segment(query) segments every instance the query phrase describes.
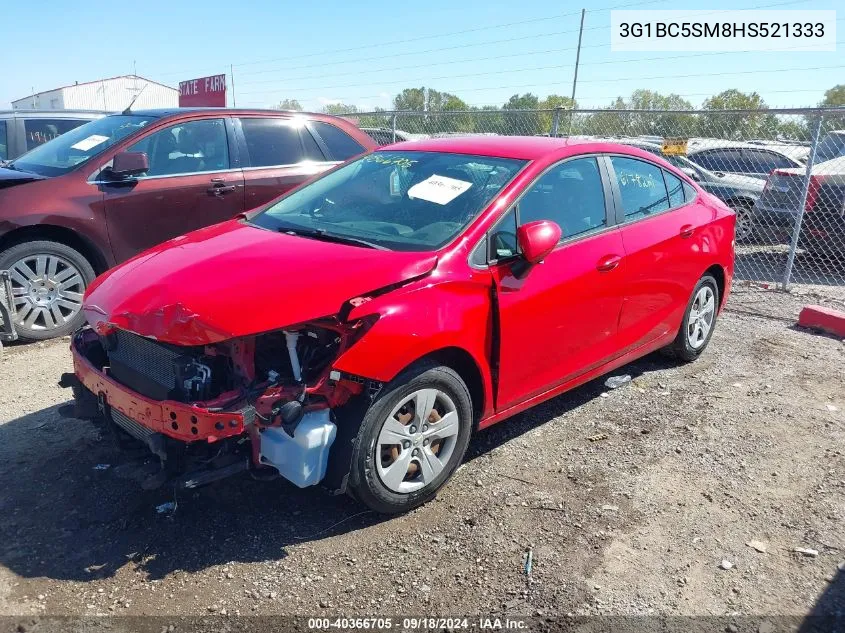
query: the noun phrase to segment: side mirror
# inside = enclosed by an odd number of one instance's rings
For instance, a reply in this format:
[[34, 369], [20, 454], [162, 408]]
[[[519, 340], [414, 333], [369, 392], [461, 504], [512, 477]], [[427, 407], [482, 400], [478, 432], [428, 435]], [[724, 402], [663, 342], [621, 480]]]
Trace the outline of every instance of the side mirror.
[[688, 167], [684, 167], [680, 170], [690, 178], [695, 181], [700, 181], [699, 173], [695, 169]]
[[536, 264], [543, 260], [559, 243], [561, 236], [561, 228], [553, 221], [543, 220], [523, 224], [517, 230], [517, 241], [524, 259], [531, 264]]
[[147, 154], [143, 152], [120, 152], [114, 156], [111, 170], [110, 171], [113, 176], [117, 178], [130, 178], [144, 174], [149, 170], [149, 162]]

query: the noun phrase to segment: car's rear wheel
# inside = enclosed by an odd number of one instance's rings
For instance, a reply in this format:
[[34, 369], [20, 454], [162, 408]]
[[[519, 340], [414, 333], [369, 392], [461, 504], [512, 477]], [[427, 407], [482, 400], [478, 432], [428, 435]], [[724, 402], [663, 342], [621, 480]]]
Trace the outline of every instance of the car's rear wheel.
[[32, 241], [15, 245], [0, 254], [0, 270], [9, 270], [11, 276], [12, 296], [16, 314], [14, 319], [16, 331], [21, 339], [32, 341], [44, 340], [69, 334], [83, 324], [82, 300], [85, 290], [95, 277], [95, 273], [91, 265], [83, 255], [67, 245], [50, 241]]
[[392, 514], [407, 511], [431, 499], [457, 468], [464, 456], [472, 429], [472, 406], [469, 391], [459, 375], [447, 367], [425, 364], [404, 372], [388, 385], [366, 413], [356, 443], [350, 479], [351, 492], [368, 507], [379, 513]]
[[740, 201], [735, 201], [728, 204], [734, 212], [736, 216], [735, 235], [737, 242], [747, 242], [751, 240], [754, 233], [751, 205], [746, 202]]
[[677, 335], [673, 343], [665, 350], [669, 355], [688, 362], [695, 360], [706, 348], [713, 334], [715, 328], [720, 298], [718, 285], [714, 277], [708, 274], [700, 279], [694, 288]]

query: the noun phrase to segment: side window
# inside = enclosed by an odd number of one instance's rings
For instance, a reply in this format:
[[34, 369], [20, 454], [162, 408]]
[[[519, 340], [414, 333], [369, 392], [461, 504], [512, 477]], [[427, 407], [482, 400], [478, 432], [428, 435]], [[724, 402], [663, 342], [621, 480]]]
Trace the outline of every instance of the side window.
[[743, 150], [746, 167], [745, 171], [756, 173], [763, 173], [767, 174], [777, 168], [794, 167], [793, 163], [787, 158], [776, 153], [757, 150]]
[[596, 158], [591, 157], [570, 160], [556, 166], [539, 178], [519, 201], [519, 218], [521, 224], [539, 220], [552, 220], [560, 226], [564, 239], [582, 234], [606, 226], [607, 221], [603, 186]]
[[663, 171], [666, 187], [668, 192], [670, 208], [681, 206], [685, 203], [685, 198], [682, 180], [667, 171]]
[[133, 152], [146, 152], [149, 162], [149, 170], [145, 176], [159, 176], [218, 171], [230, 168], [227, 138], [224, 119], [203, 119], [174, 125], [150, 134], [129, 147], [126, 151]]
[[280, 118], [242, 118], [241, 122], [251, 166], [258, 167], [289, 165], [297, 164], [305, 160], [324, 160], [315, 140], [306, 132], [301, 138], [299, 127], [293, 124], [292, 120]]
[[692, 159], [706, 169], [718, 172], [732, 172], [741, 171], [741, 165], [742, 159], [741, 152], [730, 150], [713, 150], [694, 155]]
[[686, 202], [689, 202], [695, 199], [696, 195], [696, 190], [690, 185], [686, 182], [683, 182], [684, 196]]
[[616, 156], [612, 156], [611, 160], [616, 176], [626, 221], [632, 221], [669, 209], [669, 203], [666, 186], [662, 174], [663, 170], [653, 164], [640, 160]]
[[319, 121], [313, 121], [311, 124], [316, 132], [327, 146], [333, 160], [344, 161], [356, 155], [363, 153], [366, 150], [360, 144], [341, 130], [333, 125]]
[[0, 160], [8, 160], [7, 130], [7, 126], [6, 121], [0, 120]]
[[302, 139], [304, 151], [304, 156], [306, 160], [316, 161], [321, 162], [326, 160], [326, 158], [309, 130], [305, 126], [298, 128]]
[[26, 142], [26, 150], [28, 151], [88, 122], [88, 120], [60, 119], [24, 119], [24, 127]]
[[489, 247], [488, 260], [492, 262], [501, 259], [506, 259], [515, 255], [518, 253], [518, 248], [516, 234], [517, 229], [516, 220], [516, 214], [514, 208], [511, 208], [496, 224], [489, 234]]

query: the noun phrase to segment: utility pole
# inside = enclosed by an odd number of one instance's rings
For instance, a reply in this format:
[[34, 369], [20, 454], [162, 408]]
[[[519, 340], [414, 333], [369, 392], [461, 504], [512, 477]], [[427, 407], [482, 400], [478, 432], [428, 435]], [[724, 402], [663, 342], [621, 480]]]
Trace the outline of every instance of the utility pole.
[[233, 68], [233, 64], [230, 64], [230, 74], [232, 89], [232, 106], [236, 108], [235, 85]]
[[573, 116], [572, 111], [575, 106], [575, 101], [577, 81], [579, 65], [585, 14], [585, 9], [582, 8], [576, 56], [572, 88], [571, 97], [572, 104], [569, 119], [569, 134], [571, 134]]

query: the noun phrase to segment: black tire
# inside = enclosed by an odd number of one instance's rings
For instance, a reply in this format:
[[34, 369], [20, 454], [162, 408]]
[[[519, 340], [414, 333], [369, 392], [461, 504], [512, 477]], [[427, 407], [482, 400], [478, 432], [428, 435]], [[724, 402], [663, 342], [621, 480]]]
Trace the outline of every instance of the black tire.
[[[697, 359], [706, 348], [713, 334], [717, 323], [720, 298], [718, 284], [713, 276], [706, 273], [698, 282], [692, 292], [675, 340], [663, 350], [666, 355], [687, 362], [691, 362]], [[713, 293], [715, 303], [712, 324], [702, 344], [696, 348], [691, 345], [688, 336], [688, 323], [695, 299], [700, 290], [708, 285]]]
[[[737, 229], [735, 233], [736, 239], [738, 243], [748, 243], [753, 241], [755, 237], [755, 233], [753, 223], [753, 217], [752, 210], [753, 204], [743, 200], [734, 200], [727, 203], [729, 207], [733, 210], [736, 216], [736, 225]], [[745, 223], [746, 230], [740, 229], [740, 219]]]
[[[7, 269], [21, 259], [42, 254], [61, 258], [75, 268], [82, 278], [84, 286], [83, 290], [89, 286], [96, 276], [91, 263], [78, 251], [64, 244], [52, 241], [41, 240], [19, 243], [0, 253], [0, 270]], [[68, 335], [83, 325], [85, 321], [84, 314], [80, 311], [74, 317], [54, 328], [39, 327], [37, 323], [30, 327], [24, 325], [20, 318], [16, 321], [15, 326], [20, 339], [27, 341], [39, 341]]]
[[[385, 387], [365, 415], [355, 443], [351, 467], [349, 492], [370, 509], [381, 514], [395, 514], [408, 511], [432, 499], [461, 463], [468, 445], [473, 425], [472, 403], [468, 389], [459, 375], [450, 368], [430, 363], [421, 363], [404, 371]], [[450, 398], [456, 407], [459, 420], [459, 428], [452, 453], [439, 475], [431, 482], [420, 489], [407, 493], [398, 493], [391, 490], [382, 483], [376, 465], [377, 441], [383, 425], [393, 409], [414, 392], [426, 388], [437, 389]]]

